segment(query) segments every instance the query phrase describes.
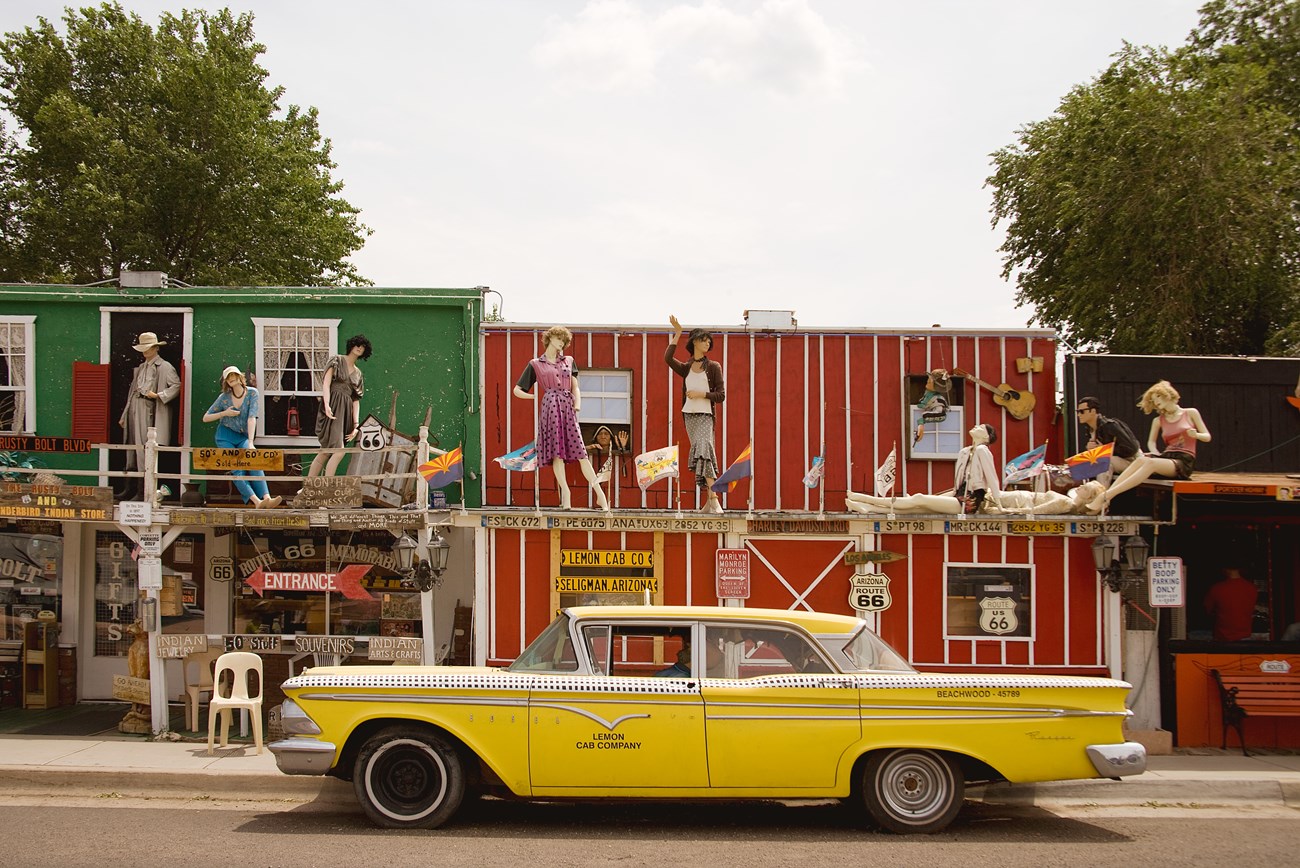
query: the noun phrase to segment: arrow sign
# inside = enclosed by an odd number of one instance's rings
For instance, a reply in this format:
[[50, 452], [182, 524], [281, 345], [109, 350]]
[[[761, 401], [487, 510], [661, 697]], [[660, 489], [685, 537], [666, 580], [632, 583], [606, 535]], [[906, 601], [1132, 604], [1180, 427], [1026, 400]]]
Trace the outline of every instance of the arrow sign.
[[260, 569], [244, 580], [260, 597], [267, 591], [321, 592], [341, 593], [348, 599], [369, 600], [374, 598], [365, 588], [361, 587], [359, 580], [370, 571], [371, 565], [351, 564], [336, 573], [326, 572], [268, 572]]
[[872, 563], [887, 563], [906, 559], [906, 555], [889, 551], [854, 551], [844, 553], [844, 565], [850, 565]]

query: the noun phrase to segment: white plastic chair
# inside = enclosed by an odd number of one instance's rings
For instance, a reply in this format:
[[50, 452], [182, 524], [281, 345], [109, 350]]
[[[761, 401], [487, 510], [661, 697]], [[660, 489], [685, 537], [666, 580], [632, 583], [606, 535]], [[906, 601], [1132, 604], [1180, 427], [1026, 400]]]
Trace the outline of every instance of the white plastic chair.
[[[216, 720], [220, 715], [222, 727], [220, 746], [227, 747], [229, 730], [233, 709], [247, 709], [251, 718], [254, 737], [258, 755], [263, 752], [261, 711], [263, 692], [262, 660], [257, 654], [249, 652], [227, 652], [217, 658], [214, 675], [214, 686], [209, 706], [208, 744], [207, 753], [212, 756]], [[257, 692], [255, 696], [250, 696], [248, 679], [250, 672], [257, 675]], [[222, 695], [227, 688], [227, 681], [229, 685], [229, 695]]]
[[222, 653], [218, 648], [194, 653], [184, 658], [182, 662], [185, 686], [185, 692], [181, 697], [185, 704], [186, 724], [188, 730], [196, 732], [200, 729], [199, 705], [203, 694], [213, 693], [213, 679], [212, 672], [214, 663]]

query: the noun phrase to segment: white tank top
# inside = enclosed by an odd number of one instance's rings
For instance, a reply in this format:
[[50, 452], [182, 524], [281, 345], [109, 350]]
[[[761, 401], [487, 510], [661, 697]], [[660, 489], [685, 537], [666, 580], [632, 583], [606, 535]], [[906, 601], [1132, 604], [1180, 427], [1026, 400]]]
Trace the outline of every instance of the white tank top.
[[[685, 379], [685, 383], [687, 392], [696, 391], [706, 393], [710, 390], [707, 375], [704, 371], [698, 372], [691, 370]], [[712, 413], [712, 402], [707, 398], [686, 398], [683, 407], [683, 413]]]

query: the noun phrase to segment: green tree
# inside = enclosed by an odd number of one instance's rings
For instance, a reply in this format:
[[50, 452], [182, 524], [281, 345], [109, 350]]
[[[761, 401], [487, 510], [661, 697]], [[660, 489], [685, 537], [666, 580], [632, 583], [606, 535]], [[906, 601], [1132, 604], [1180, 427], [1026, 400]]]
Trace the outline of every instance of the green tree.
[[[1215, 37], [1194, 37], [1179, 51], [1126, 46], [1096, 80], [1071, 90], [1051, 117], [1021, 128], [1016, 143], [993, 153], [994, 225], [1006, 221], [1003, 276], [1016, 279], [1018, 301], [1034, 306], [1033, 321], [1056, 328], [1075, 347], [1134, 353], [1260, 353], [1286, 331], [1300, 310], [1297, 275], [1296, 196], [1300, 176], [1294, 120], [1277, 97], [1280, 86], [1272, 64], [1232, 44], [1229, 27], [1216, 25]], [[1218, 3], [1210, 6], [1241, 8], [1251, 4]]]
[[279, 108], [284, 89], [266, 86], [267, 72], [257, 62], [265, 47], [255, 41], [252, 14], [191, 11], [163, 15], [155, 29], [116, 3], [64, 12], [65, 36], [45, 19], [0, 41], [0, 102], [18, 126], [11, 138], [0, 128], [0, 161], [8, 162], [9, 182], [0, 185], [0, 280], [85, 283], [112, 278], [125, 268], [162, 270], [185, 283], [211, 285], [336, 285], [366, 283], [346, 258], [361, 247], [370, 230], [358, 221], [359, 210], [339, 196], [343, 184], [331, 178], [330, 142], [321, 136], [315, 108]]

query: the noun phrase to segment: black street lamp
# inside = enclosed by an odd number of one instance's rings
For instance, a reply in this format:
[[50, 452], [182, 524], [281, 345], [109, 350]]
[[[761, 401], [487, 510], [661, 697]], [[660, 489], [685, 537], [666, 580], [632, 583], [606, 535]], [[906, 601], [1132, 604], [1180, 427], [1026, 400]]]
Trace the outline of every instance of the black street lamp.
[[[439, 532], [435, 531], [426, 546], [422, 546], [408, 534], [403, 533], [394, 543], [392, 550], [397, 560], [397, 570], [403, 577], [414, 581], [421, 592], [429, 591], [441, 585], [443, 574], [447, 566], [451, 546]], [[423, 558], [419, 555], [423, 549]]]
[[1120, 593], [1125, 578], [1135, 575], [1139, 575], [1145, 571], [1150, 547], [1140, 535], [1132, 535], [1121, 540], [1117, 537], [1105, 536], [1097, 537], [1092, 544], [1092, 552], [1095, 566], [1110, 590], [1116, 593]]

